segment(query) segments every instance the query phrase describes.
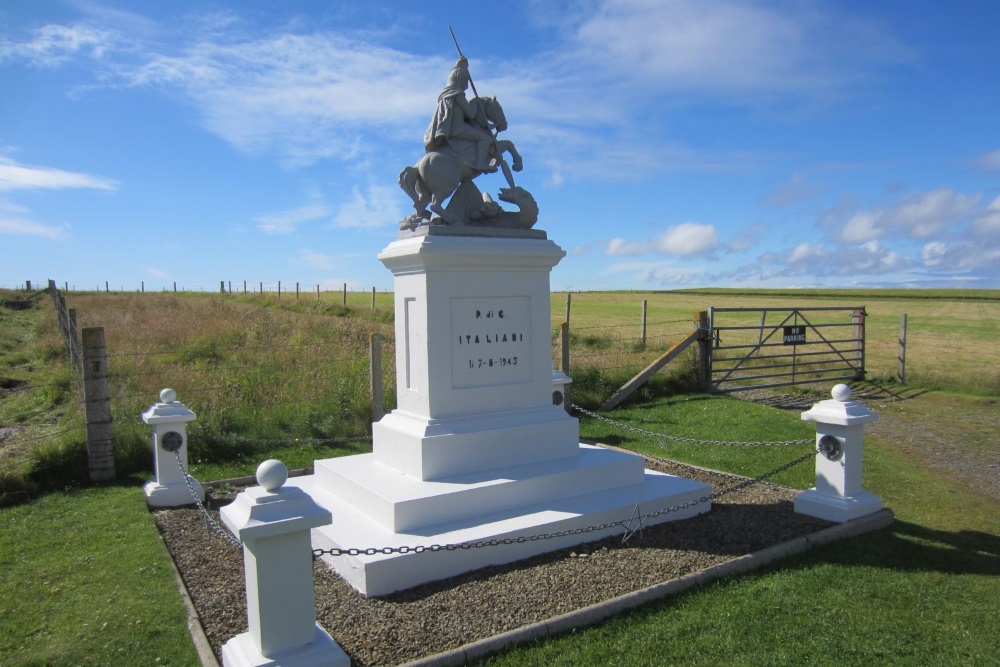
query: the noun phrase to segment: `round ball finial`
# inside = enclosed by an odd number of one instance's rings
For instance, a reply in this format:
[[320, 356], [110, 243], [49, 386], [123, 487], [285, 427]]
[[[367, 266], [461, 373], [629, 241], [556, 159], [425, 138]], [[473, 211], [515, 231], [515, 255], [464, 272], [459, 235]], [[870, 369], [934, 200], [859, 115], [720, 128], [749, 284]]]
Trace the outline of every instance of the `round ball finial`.
[[280, 488], [286, 482], [288, 475], [288, 470], [284, 463], [275, 459], [270, 459], [261, 463], [256, 470], [256, 478], [260, 486], [267, 491], [272, 492]]
[[847, 402], [851, 396], [851, 388], [845, 384], [837, 384], [832, 388], [831, 394], [834, 399], [840, 402]]
[[174, 389], [169, 388], [165, 388], [159, 393], [160, 401], [163, 403], [171, 403], [176, 401], [176, 393]]

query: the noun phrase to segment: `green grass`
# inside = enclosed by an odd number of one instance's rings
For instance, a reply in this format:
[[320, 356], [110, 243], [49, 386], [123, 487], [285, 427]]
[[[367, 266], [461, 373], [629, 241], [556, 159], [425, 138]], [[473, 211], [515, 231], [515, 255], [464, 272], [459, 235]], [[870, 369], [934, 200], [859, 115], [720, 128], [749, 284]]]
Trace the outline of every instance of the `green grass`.
[[[721, 665], [825, 664], [846, 665], [1000, 665], [998, 598], [1000, 594], [1000, 520], [995, 501], [971, 491], [961, 481], [933, 472], [894, 443], [869, 439], [866, 444], [866, 488], [879, 495], [896, 514], [897, 522], [887, 530], [818, 549], [739, 578], [721, 581], [615, 618], [599, 626], [518, 648], [480, 662], [484, 665]], [[707, 438], [720, 439], [743, 435], [755, 440], [764, 433], [797, 439], [804, 432], [791, 424], [799, 415], [725, 399], [699, 398], [675, 399], [615, 413], [615, 417], [650, 430], [693, 434], [705, 429]], [[671, 456], [697, 464], [755, 475], [763, 468], [793, 457], [789, 449], [735, 449], [692, 445], [670, 452]], [[777, 481], [804, 489], [812, 484], [812, 466], [808, 462], [783, 474]], [[618, 437], [620, 444], [643, 451], [657, 451], [657, 440], [626, 432]], [[584, 433], [605, 440], [616, 438], [614, 427], [587, 421]], [[935, 412], [943, 395], [929, 394], [919, 398], [923, 411]]]
[[[25, 426], [33, 437], [29, 456], [2, 458], [2, 480], [28, 480], [36, 499], [0, 512], [0, 665], [196, 664], [167, 558], [138, 486], [150, 476], [149, 430], [137, 417], [168, 383], [199, 416], [190, 426], [192, 473], [201, 481], [252, 474], [262, 458], [277, 457], [294, 470], [320, 458], [370, 450], [369, 442], [319, 446], [307, 438], [335, 438], [364, 433], [365, 409], [353, 400], [368, 389], [360, 361], [372, 330], [391, 336], [391, 297], [380, 294], [377, 312], [370, 312], [370, 294], [350, 294], [346, 312], [336, 292], [309, 299], [270, 295], [74, 294], [69, 297], [84, 326], [105, 325], [116, 371], [130, 380], [113, 390], [116, 446], [123, 474], [121, 486], [81, 487], [83, 436], [74, 382], [67, 374], [50, 304], [43, 300], [35, 311], [0, 311], [0, 378], [38, 386], [29, 393], [5, 394], [0, 401], [0, 425]], [[996, 452], [995, 420], [1000, 354], [997, 291], [768, 294], [753, 295], [754, 305], [868, 305], [869, 370], [891, 378], [900, 313], [910, 313], [910, 374], [910, 400], [870, 407], [913, 424], [906, 440], [867, 438], [865, 485], [898, 514], [890, 529], [804, 554], [757, 573], [721, 582], [637, 610], [599, 626], [505, 653], [484, 664], [526, 665], [1000, 664], [995, 638], [1000, 635], [1000, 517], [995, 502], [940, 470], [941, 456]], [[690, 330], [691, 312], [712, 305], [748, 305], [743, 293], [574, 293], [574, 387], [577, 403], [593, 406], [663, 348]], [[737, 441], [809, 439], [815, 431], [794, 412], [785, 412], [724, 397], [676, 393], [688, 385], [689, 359], [674, 363], [614, 416], [642, 429], [688, 437]], [[750, 449], [677, 443], [584, 419], [583, 436], [645, 452], [751, 476], [761, 475], [808, 450], [807, 446]], [[641, 298], [650, 299], [651, 345], [643, 352], [636, 344]], [[812, 485], [809, 462], [781, 474], [775, 481], [801, 489]], [[554, 321], [563, 318], [564, 295], [553, 295]], [[153, 360], [132, 353], [144, 350], [164, 352]], [[273, 358], [259, 358], [267, 345], [279, 350]], [[44, 434], [69, 429], [53, 439]]]
[[111, 486], [46, 494], [34, 502], [0, 510], [0, 664], [10, 667], [36, 665], [195, 665], [198, 659], [187, 633], [185, 613], [163, 543], [145, 506], [141, 488], [134, 486]]

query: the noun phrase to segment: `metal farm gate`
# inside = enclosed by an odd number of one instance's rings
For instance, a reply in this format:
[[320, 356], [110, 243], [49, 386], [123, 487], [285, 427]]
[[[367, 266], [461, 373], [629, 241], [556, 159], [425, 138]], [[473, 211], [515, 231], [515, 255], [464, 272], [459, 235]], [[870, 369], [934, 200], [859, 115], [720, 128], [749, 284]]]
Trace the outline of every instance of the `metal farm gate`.
[[712, 338], [708, 358], [708, 391], [722, 393], [761, 388], [823, 382], [858, 380], [865, 378], [865, 311], [863, 307], [770, 308], [709, 308], [709, 329]]

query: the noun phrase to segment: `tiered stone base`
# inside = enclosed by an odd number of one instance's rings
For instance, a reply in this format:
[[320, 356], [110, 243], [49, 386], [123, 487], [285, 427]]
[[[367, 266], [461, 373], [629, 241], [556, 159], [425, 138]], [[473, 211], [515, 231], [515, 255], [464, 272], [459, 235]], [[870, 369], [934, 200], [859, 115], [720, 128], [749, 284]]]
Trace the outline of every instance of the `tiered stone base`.
[[[319, 504], [333, 513], [333, 524], [313, 530], [313, 546], [319, 548], [413, 547], [508, 539], [573, 530], [615, 521], [629, 521], [638, 505], [640, 515], [705, 497], [712, 490], [706, 484], [643, 469], [642, 457], [582, 444], [575, 456], [423, 481], [379, 462], [372, 454], [317, 461], [315, 475], [289, 480], [288, 485], [300, 485]], [[500, 546], [418, 553], [323, 557], [343, 577], [366, 596], [380, 596], [490, 565], [507, 563], [623, 532], [620, 527]], [[659, 516], [644, 525], [687, 518], [710, 510], [708, 501]]]

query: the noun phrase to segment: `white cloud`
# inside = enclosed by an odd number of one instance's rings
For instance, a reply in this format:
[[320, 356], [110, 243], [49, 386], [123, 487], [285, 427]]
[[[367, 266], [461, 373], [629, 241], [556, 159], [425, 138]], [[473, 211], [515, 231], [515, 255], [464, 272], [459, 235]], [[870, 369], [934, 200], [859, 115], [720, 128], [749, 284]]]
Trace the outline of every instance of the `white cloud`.
[[787, 262], [792, 265], [801, 264], [810, 265], [821, 260], [826, 256], [826, 252], [822, 247], [807, 243], [802, 243], [795, 247], [788, 255]]
[[413, 126], [417, 139], [432, 111], [436, 89], [441, 88], [450, 64], [446, 59], [430, 59], [327, 32], [308, 34], [280, 33], [258, 39], [226, 42], [218, 39], [192, 42], [180, 55], [153, 54], [142, 67], [121, 70], [127, 85], [179, 88], [202, 113], [206, 127], [245, 153], [276, 152], [294, 166], [330, 157], [351, 157], [356, 153], [358, 137], [376, 127], [395, 131], [400, 125]]
[[982, 168], [988, 170], [1000, 170], [1000, 149], [981, 155], [977, 160], [977, 164]]
[[[556, 10], [534, 5], [531, 15], [551, 15], [557, 36], [540, 54], [500, 63], [475, 63], [481, 91], [502, 96], [516, 133], [512, 138], [532, 144], [535, 161], [562, 162], [567, 169], [553, 168], [547, 182], [556, 187], [566, 178], [628, 178], [673, 168], [731, 169], [741, 156], [720, 153], [704, 155], [679, 146], [649, 120], [649, 102], [664, 92], [676, 96], [678, 89], [755, 104], [759, 92], [799, 93], [810, 103], [818, 90], [837, 89], [894, 65], [912, 62], [912, 53], [880, 27], [837, 8], [823, 8], [811, 3], [781, 7], [729, 1], [673, 0], [593, 0]], [[205, 14], [176, 49], [166, 52], [146, 20], [134, 13], [90, 8], [90, 15], [120, 28], [117, 32], [101, 32], [85, 26], [48, 26], [25, 43], [3, 42], [5, 51], [45, 54], [52, 63], [77, 53], [108, 54], [96, 76], [100, 85], [162, 88], [197, 108], [205, 127], [242, 152], [277, 155], [289, 166], [306, 165], [325, 158], [356, 160], [370, 149], [362, 139], [374, 133], [411, 142], [419, 140], [453, 59], [384, 45], [386, 32], [347, 33], [292, 23], [255, 32], [232, 14]]]
[[718, 248], [719, 238], [714, 226], [690, 222], [686, 222], [669, 228], [650, 240], [630, 241], [620, 238], [614, 238], [608, 244], [605, 254], [614, 256], [651, 254], [653, 253], [679, 257], [688, 257], [711, 254]]
[[982, 236], [1000, 236], [1000, 196], [997, 196], [982, 212], [977, 218], [973, 225], [973, 229], [976, 234]]
[[996, 280], [996, 271], [1000, 263], [1000, 247], [967, 242], [966, 241], [949, 243], [936, 241], [925, 244], [921, 251], [921, 261], [924, 267], [936, 270], [940, 275], [949, 272], [988, 272], [991, 279]]
[[859, 77], [876, 66], [912, 62], [913, 51], [896, 41], [879, 26], [848, 15], [825, 10], [814, 3], [771, 6], [760, 3], [688, 0], [608, 0], [586, 4], [576, 29], [574, 58], [597, 68], [609, 70], [642, 86], [683, 87], [721, 91], [824, 89]]
[[6, 214], [3, 210], [0, 210], [0, 234], [35, 236], [46, 238], [52, 240], [62, 239], [63, 231], [62, 227], [55, 227], [47, 225], [25, 218]]
[[254, 218], [257, 228], [261, 231], [268, 234], [286, 234], [295, 232], [299, 225], [328, 216], [330, 211], [324, 204], [317, 202], [286, 211], [263, 215]]
[[761, 198], [760, 202], [762, 206], [774, 208], [781, 208], [812, 199], [823, 193], [824, 188], [808, 184], [802, 175], [796, 175], [790, 180], [774, 188], [771, 192]]
[[919, 239], [927, 238], [941, 232], [947, 228], [967, 220], [975, 214], [980, 195], [965, 195], [948, 188], [939, 188], [911, 198], [887, 209], [862, 210], [852, 215], [843, 225], [838, 234], [840, 240], [849, 243], [861, 243], [882, 238], [891, 233], [900, 233], [907, 237]]
[[357, 186], [353, 188], [351, 199], [342, 205], [332, 221], [332, 226], [342, 228], [375, 228], [397, 223], [404, 216], [399, 205], [400, 200], [398, 188], [388, 186], [370, 185], [364, 194]]
[[28, 166], [19, 164], [8, 158], [0, 157], [0, 191], [43, 189], [55, 190], [62, 189], [86, 189], [115, 190], [119, 184], [114, 180], [82, 173], [65, 171], [53, 168]]
[[605, 269], [604, 274], [631, 273], [634, 280], [647, 283], [654, 283], [666, 286], [699, 285], [705, 285], [712, 284], [712, 280], [705, 272], [703, 267], [695, 267], [679, 266], [669, 262], [618, 262]]
[[862, 211], [853, 215], [848, 219], [840, 233], [840, 239], [849, 243], [861, 243], [882, 237], [885, 231], [882, 223], [884, 218], [882, 212]]
[[35, 29], [27, 40], [17, 42], [7, 38], [0, 38], [0, 60], [22, 60], [33, 66], [55, 67], [68, 61], [81, 53], [95, 59], [102, 59], [107, 51], [118, 44], [119, 38], [114, 32], [98, 29], [85, 25], [57, 25], [51, 24]]

